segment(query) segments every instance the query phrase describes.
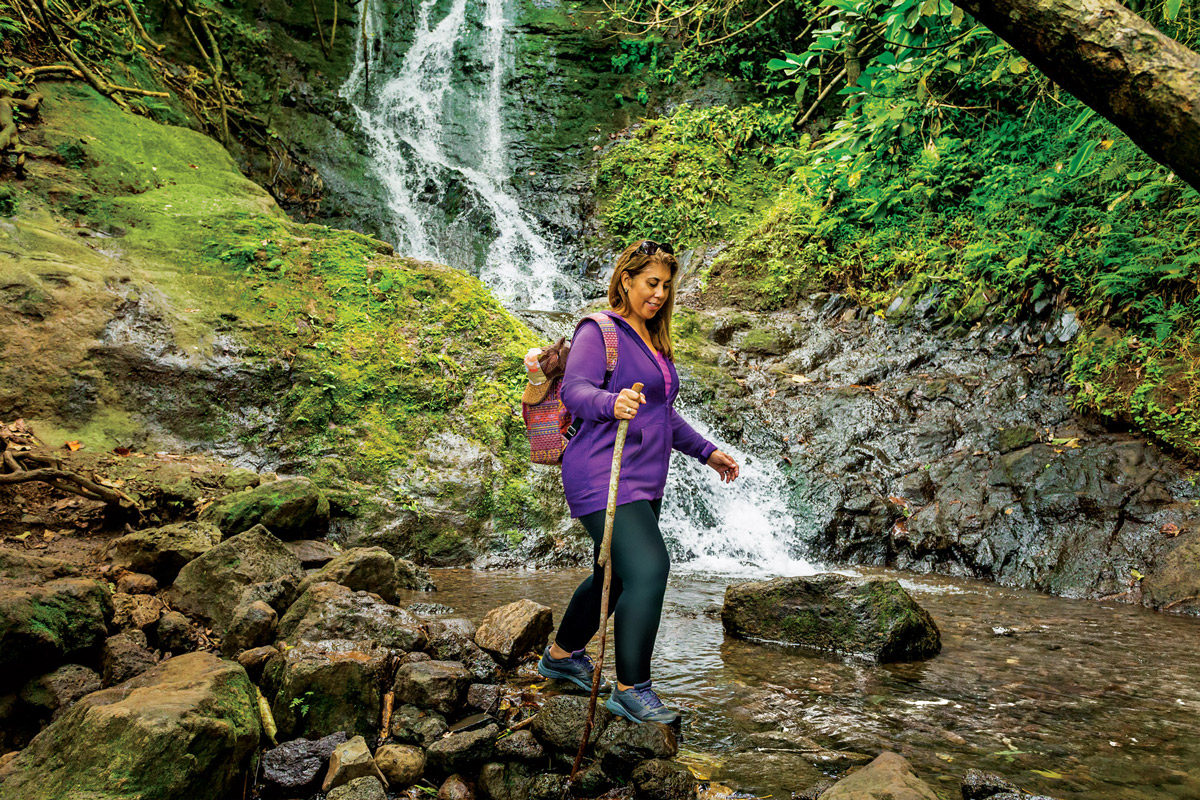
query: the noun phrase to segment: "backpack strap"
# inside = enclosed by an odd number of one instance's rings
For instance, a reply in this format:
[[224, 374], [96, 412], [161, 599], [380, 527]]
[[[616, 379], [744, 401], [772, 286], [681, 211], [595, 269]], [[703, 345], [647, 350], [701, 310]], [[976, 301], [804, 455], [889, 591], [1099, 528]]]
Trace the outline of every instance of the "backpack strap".
[[601, 330], [605, 346], [606, 356], [606, 378], [612, 374], [617, 363], [618, 353], [618, 334], [616, 325], [610, 315], [598, 312], [585, 317], [597, 323]]

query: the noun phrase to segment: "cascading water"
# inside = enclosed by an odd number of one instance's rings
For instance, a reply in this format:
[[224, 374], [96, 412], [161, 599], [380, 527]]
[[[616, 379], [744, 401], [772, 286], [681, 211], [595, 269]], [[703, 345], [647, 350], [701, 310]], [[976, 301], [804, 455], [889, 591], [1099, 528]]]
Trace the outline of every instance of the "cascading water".
[[[796, 522], [779, 489], [786, 484], [786, 479], [774, 465], [721, 442], [722, 449], [734, 457], [741, 466], [740, 477], [733, 484], [722, 484], [712, 469], [680, 453], [674, 453], [662, 510], [661, 527], [671, 552], [673, 568], [691, 572], [731, 574], [812, 575], [819, 570], [794, 552]], [[720, 438], [700, 421], [697, 411], [680, 404], [679, 409], [696, 430], [712, 441], [720, 443]]]
[[371, 143], [373, 169], [388, 191], [396, 249], [409, 256], [446, 263], [478, 275], [508, 306], [538, 309], [575, 308], [582, 302], [579, 286], [560, 271], [561, 259], [519, 204], [509, 185], [511, 167], [506, 160], [502, 108], [503, 82], [507, 61], [505, 0], [488, 0], [482, 9], [463, 0], [452, 0], [447, 7], [436, 0], [422, 0], [414, 10], [413, 39], [398, 69], [383, 76], [376, 41], [385, 34], [383, 3], [363, 1], [358, 35], [371, 45], [356, 49], [356, 63], [340, 93], [351, 102]]

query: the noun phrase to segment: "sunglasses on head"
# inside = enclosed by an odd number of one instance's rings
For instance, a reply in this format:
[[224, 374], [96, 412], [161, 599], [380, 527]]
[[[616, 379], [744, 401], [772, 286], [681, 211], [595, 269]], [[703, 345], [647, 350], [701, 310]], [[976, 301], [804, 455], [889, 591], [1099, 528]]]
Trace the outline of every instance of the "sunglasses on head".
[[660, 243], [647, 239], [642, 241], [637, 252], [644, 255], [651, 256], [660, 250], [670, 255], [674, 254], [673, 246], [668, 243]]

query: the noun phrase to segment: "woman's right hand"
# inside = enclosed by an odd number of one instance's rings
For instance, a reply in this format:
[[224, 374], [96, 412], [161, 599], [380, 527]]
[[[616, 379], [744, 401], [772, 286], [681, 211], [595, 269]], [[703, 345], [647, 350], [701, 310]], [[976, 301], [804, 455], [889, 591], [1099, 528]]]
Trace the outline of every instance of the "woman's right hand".
[[639, 406], [647, 402], [644, 394], [637, 392], [632, 389], [625, 389], [620, 392], [615, 401], [614, 406], [614, 417], [618, 420], [631, 420], [636, 416]]

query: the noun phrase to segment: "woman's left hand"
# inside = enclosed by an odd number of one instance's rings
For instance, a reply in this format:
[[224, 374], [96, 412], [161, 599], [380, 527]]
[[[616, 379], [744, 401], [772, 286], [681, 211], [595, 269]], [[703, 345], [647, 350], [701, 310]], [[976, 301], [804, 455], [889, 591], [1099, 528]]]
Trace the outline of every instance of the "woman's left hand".
[[730, 456], [721, 450], [716, 450], [709, 457], [706, 463], [710, 467], [717, 471], [723, 482], [730, 483], [734, 481], [738, 476], [740, 468], [736, 461]]

